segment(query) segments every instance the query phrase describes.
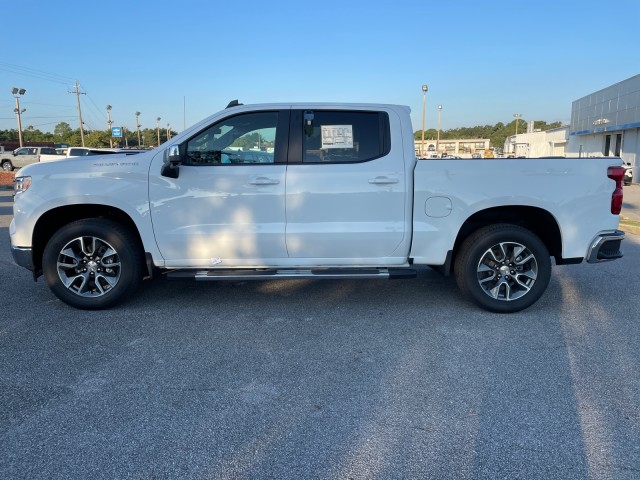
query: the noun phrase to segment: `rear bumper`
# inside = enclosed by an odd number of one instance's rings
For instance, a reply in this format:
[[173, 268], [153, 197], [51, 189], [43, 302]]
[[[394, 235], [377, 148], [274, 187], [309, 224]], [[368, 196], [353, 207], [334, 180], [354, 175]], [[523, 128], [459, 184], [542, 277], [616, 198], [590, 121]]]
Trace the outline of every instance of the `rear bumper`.
[[34, 266], [33, 262], [32, 249], [30, 248], [16, 247], [12, 246], [11, 251], [14, 262], [19, 266], [23, 267], [31, 271], [34, 271]]
[[588, 263], [595, 263], [613, 260], [624, 257], [621, 248], [621, 243], [625, 236], [624, 232], [617, 230], [613, 232], [601, 233], [594, 238], [588, 251], [586, 259]]

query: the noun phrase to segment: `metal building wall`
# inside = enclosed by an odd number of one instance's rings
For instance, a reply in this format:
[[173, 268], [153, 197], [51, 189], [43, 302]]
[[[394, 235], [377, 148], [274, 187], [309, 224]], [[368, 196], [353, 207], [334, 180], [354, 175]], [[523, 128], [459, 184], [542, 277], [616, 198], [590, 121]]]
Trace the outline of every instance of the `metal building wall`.
[[[568, 156], [576, 157], [605, 156], [614, 156], [617, 135], [621, 134], [621, 158], [626, 162], [634, 166], [635, 182], [639, 179], [638, 162], [640, 155], [640, 74], [620, 82], [581, 98], [572, 103], [572, 110], [569, 140], [566, 151]], [[607, 136], [610, 136], [609, 147], [607, 150]]]

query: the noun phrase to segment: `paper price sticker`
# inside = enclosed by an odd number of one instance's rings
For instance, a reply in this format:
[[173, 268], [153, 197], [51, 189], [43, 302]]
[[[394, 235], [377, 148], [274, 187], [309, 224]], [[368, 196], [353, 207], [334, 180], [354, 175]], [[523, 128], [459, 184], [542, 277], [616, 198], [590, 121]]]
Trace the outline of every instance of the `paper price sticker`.
[[322, 143], [321, 149], [342, 148], [353, 148], [353, 130], [352, 125], [321, 125]]

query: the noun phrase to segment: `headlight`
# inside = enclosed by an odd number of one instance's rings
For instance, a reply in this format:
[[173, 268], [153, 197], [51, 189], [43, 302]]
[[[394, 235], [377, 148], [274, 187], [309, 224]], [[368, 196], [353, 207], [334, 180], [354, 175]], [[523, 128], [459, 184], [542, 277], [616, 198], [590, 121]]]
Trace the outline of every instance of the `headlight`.
[[30, 176], [22, 176], [14, 178], [14, 184], [14, 196], [25, 191], [30, 187], [32, 179]]

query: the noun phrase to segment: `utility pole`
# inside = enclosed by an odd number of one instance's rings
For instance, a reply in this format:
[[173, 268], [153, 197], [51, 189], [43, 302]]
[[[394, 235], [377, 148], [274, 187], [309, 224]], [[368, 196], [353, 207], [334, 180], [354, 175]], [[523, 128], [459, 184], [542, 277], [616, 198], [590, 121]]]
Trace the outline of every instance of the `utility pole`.
[[109, 136], [110, 148], [112, 148], [113, 147], [112, 134], [111, 130], [112, 122], [110, 118], [110, 112], [112, 108], [111, 104], [106, 106], [108, 121], [108, 126]]
[[76, 79], [75, 86], [75, 90], [67, 93], [72, 93], [76, 94], [78, 111], [80, 126], [80, 130], [82, 146], [84, 147], [85, 146], [84, 137], [84, 131], [83, 133], [84, 126], [82, 118], [80, 100], [80, 94], [87, 94], [84, 92], [80, 92], [79, 89], [79, 85], [77, 80]]
[[157, 117], [157, 142], [158, 148], [160, 145], [160, 123], [161, 117]]
[[171, 137], [171, 132], [170, 125], [171, 124], [167, 123], [167, 139], [168, 141]]

